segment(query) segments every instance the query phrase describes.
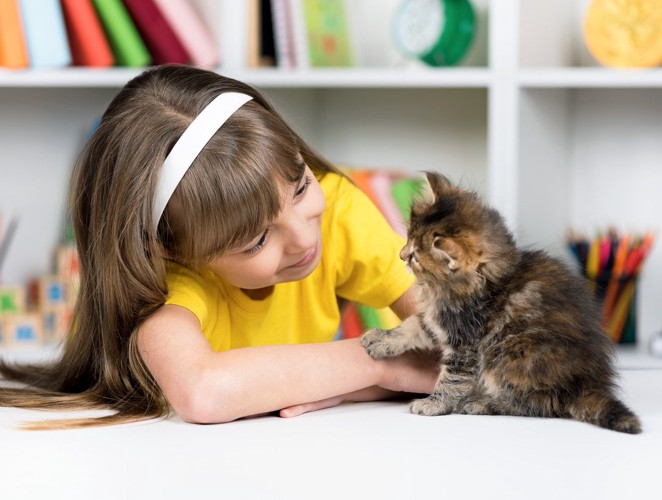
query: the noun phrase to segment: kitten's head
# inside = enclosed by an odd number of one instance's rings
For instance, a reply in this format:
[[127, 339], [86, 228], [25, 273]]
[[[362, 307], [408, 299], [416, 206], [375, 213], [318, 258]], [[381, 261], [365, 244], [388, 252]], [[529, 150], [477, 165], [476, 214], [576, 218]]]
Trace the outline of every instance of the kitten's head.
[[455, 186], [445, 177], [437, 173], [426, 172], [433, 199], [416, 201], [412, 207], [407, 243], [400, 254], [419, 281], [434, 286], [442, 285], [448, 293], [457, 296], [472, 296], [484, 289], [486, 282], [497, 282], [502, 277], [510, 273], [517, 256], [515, 243], [502, 218], [497, 211], [484, 205], [476, 193], [465, 191]]

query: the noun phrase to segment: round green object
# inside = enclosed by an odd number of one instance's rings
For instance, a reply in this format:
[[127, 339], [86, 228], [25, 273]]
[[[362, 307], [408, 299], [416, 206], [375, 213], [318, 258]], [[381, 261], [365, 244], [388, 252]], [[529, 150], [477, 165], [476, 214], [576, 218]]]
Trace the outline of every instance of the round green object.
[[405, 0], [401, 5], [396, 15], [394, 26], [394, 37], [399, 48], [407, 57], [419, 59], [431, 66], [451, 66], [457, 64], [465, 55], [473, 41], [476, 23], [474, 10], [469, 0]]

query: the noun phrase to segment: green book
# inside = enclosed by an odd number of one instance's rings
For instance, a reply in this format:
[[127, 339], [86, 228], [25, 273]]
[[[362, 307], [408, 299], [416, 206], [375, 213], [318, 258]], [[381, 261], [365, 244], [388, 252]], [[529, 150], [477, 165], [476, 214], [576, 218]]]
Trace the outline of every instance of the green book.
[[353, 65], [353, 59], [346, 13], [344, 7], [344, 0], [303, 0], [303, 6], [310, 61], [310, 65], [314, 67], [345, 67]]
[[408, 178], [404, 178], [393, 181], [391, 188], [391, 195], [402, 216], [405, 221], [409, 221], [412, 200], [421, 193], [425, 182], [421, 179]]
[[118, 65], [129, 67], [139, 67], [151, 65], [152, 60], [150, 54], [141, 37], [133, 21], [121, 0], [93, 0], [97, 12]]
[[361, 319], [362, 325], [364, 330], [375, 328], [383, 329], [384, 328], [378, 314], [377, 310], [371, 307], [366, 306], [357, 303], [355, 305]]

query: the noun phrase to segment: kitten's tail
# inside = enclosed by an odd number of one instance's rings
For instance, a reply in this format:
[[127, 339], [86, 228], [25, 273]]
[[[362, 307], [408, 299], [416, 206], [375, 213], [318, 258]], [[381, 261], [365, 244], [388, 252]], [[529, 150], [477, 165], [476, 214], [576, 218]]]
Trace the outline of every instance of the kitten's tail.
[[599, 393], [583, 393], [570, 408], [571, 417], [577, 420], [593, 424], [608, 429], [620, 432], [632, 434], [639, 434], [642, 430], [640, 420], [635, 414], [620, 401], [609, 394]]

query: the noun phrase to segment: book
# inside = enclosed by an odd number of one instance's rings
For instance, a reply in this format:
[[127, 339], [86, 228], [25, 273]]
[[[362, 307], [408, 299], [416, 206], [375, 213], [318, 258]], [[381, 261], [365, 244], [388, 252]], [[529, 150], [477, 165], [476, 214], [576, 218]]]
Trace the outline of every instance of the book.
[[274, 30], [274, 24], [271, 0], [260, 0], [259, 11], [259, 25], [260, 29], [259, 42], [259, 66], [276, 66], [276, 60], [275, 39]]
[[18, 0], [0, 0], [0, 66], [11, 68], [26, 68], [29, 64], [29, 60]]
[[308, 39], [304, 10], [303, 0], [289, 0], [289, 13], [291, 20], [292, 36], [294, 51], [294, 57], [297, 68], [306, 68], [310, 66]]
[[249, 3], [244, 0], [190, 0], [191, 4], [199, 13], [202, 18], [209, 20], [208, 24], [217, 41], [221, 66], [225, 69], [240, 69], [248, 66], [248, 35]]
[[247, 9], [246, 30], [246, 34], [247, 40], [246, 44], [247, 56], [246, 62], [247, 66], [252, 68], [270, 66], [276, 65], [273, 29], [273, 22], [271, 14], [271, 7], [270, 0], [246, 0]]
[[100, 67], [108, 67], [113, 65], [115, 61], [111, 49], [91, 0], [61, 0], [65, 24], [70, 47], [73, 65], [77, 66]]
[[260, 66], [260, 0], [244, 0], [246, 4], [245, 34], [246, 66], [253, 68]]
[[355, 338], [360, 336], [363, 331], [363, 326], [362, 321], [356, 306], [353, 302], [348, 302], [343, 310], [341, 317], [341, 320], [342, 338]]
[[68, 66], [71, 62], [71, 55], [62, 13], [62, 9], [59, 0], [20, 0], [19, 5], [22, 19], [30, 66], [38, 68], [51, 68]]
[[290, 0], [270, 0], [273, 26], [274, 45], [275, 53], [276, 65], [282, 68], [290, 69], [295, 67], [296, 63], [294, 43], [294, 36], [292, 24], [293, 21], [291, 11]]
[[375, 171], [369, 180], [372, 191], [378, 203], [380, 210], [392, 228], [402, 237], [406, 239], [406, 227], [404, 219], [398, 206], [393, 199], [392, 194], [392, 181], [391, 177], [388, 173], [381, 171]]
[[304, 23], [307, 40], [310, 65], [314, 67], [345, 67], [353, 65], [353, 59], [349, 33], [347, 16], [345, 11], [344, 0], [303, 0]]
[[192, 64], [201, 67], [209, 68], [219, 64], [219, 54], [217, 45], [210, 31], [204, 23], [201, 17], [191, 3], [186, 0], [153, 0], [162, 15], [168, 23], [186, 51]]
[[93, 4], [98, 14], [110, 45], [116, 62], [119, 66], [138, 67], [150, 65], [152, 61], [150, 54], [129, 14], [121, 0], [93, 0]]
[[411, 207], [411, 202], [425, 190], [425, 181], [422, 179], [404, 177], [399, 179], [394, 180], [391, 187], [391, 195], [399, 210], [404, 221], [408, 222], [410, 217]]
[[169, 63], [180, 64], [186, 64], [190, 62], [187, 52], [153, 0], [122, 0], [151, 56], [153, 64], [165, 64]]

